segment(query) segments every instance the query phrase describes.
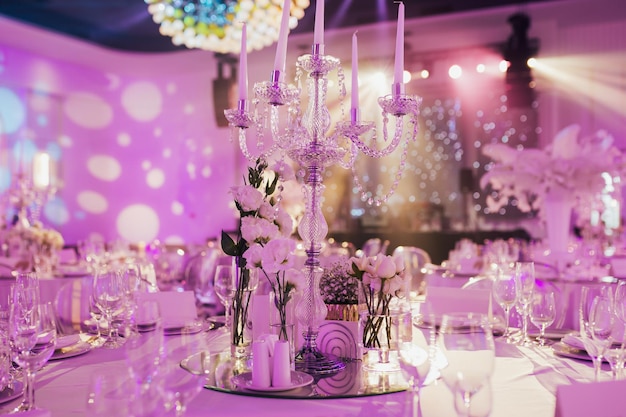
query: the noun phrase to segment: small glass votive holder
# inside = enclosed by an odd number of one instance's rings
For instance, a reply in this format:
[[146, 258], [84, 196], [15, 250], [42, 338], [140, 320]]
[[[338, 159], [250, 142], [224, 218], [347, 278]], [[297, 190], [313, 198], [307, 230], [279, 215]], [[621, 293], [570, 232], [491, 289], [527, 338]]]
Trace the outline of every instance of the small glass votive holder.
[[286, 340], [289, 342], [290, 358], [291, 369], [295, 371], [295, 324], [284, 324], [277, 323], [273, 324], [270, 324], [270, 330], [272, 335], [276, 335], [278, 338], [278, 340]]

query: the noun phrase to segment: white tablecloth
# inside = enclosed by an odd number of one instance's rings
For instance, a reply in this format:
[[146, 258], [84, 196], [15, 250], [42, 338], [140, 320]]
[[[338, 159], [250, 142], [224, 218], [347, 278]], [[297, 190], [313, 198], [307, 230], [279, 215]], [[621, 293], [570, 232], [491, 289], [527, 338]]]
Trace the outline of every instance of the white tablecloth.
[[[556, 386], [574, 381], [589, 381], [593, 374], [590, 362], [572, 360], [553, 356], [550, 348], [519, 348], [498, 342], [495, 372], [492, 378], [493, 396], [493, 409], [491, 417], [554, 417]], [[365, 397], [342, 399], [278, 399], [236, 395], [204, 389], [189, 406], [186, 416], [217, 416], [248, 417], [253, 416], [292, 417], [296, 415], [300, 417], [403, 416], [408, 397], [406, 392]], [[38, 375], [36, 385], [36, 402], [39, 407], [50, 411], [52, 417], [86, 416], [86, 399], [90, 378], [98, 372], [115, 369], [126, 373], [123, 347], [115, 350], [97, 349], [84, 355], [48, 363]], [[423, 389], [422, 394], [423, 415], [437, 417], [456, 416], [451, 404], [451, 394], [443, 382], [439, 381]], [[0, 414], [17, 405], [20, 399], [0, 406]], [[212, 349], [224, 348], [224, 339], [208, 343]], [[213, 337], [213, 332], [205, 333], [202, 337]], [[170, 336], [167, 341], [172, 342], [176, 336]]]

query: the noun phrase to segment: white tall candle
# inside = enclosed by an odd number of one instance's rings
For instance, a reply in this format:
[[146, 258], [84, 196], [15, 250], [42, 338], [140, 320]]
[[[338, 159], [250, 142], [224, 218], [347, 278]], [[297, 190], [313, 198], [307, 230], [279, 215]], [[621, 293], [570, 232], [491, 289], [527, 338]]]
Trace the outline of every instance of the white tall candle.
[[285, 71], [286, 61], [287, 40], [289, 29], [289, 20], [290, 12], [291, 0], [284, 0], [283, 10], [280, 29], [275, 58], [274, 65], [274, 70], [279, 71], [282, 75]]
[[394, 84], [399, 84], [403, 83], [404, 61], [404, 18], [405, 16], [404, 5], [401, 1], [399, 5], [398, 16], [397, 28], [396, 41], [395, 56], [394, 77]]
[[50, 184], [50, 157], [48, 153], [39, 152], [34, 155], [33, 160], [33, 184], [35, 188], [47, 188]]
[[352, 80], [351, 103], [351, 109], [358, 109], [359, 107], [358, 77], [358, 50], [357, 31], [355, 31], [352, 38]]
[[248, 80], [247, 57], [247, 34], [246, 23], [243, 23], [242, 30], [241, 46], [239, 66], [239, 100], [247, 100], [248, 96]]
[[324, 0], [317, 0], [316, 3], [314, 31], [314, 44], [319, 45], [324, 45]]

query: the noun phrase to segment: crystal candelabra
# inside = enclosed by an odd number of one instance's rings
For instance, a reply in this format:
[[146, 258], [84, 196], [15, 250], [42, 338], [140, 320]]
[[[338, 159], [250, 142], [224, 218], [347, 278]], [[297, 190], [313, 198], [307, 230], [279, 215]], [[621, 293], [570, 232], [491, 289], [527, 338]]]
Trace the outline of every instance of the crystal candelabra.
[[[417, 137], [420, 98], [406, 95], [402, 83], [394, 82], [391, 95], [379, 98], [383, 116], [383, 134], [386, 145], [380, 150], [376, 143], [376, 125], [372, 122], [360, 122], [358, 108], [352, 108], [349, 121], [339, 121], [332, 135], [327, 135], [331, 124], [331, 115], [326, 103], [328, 88], [328, 76], [331, 71], [337, 71], [339, 101], [343, 117], [343, 100], [346, 94], [343, 71], [339, 59], [324, 54], [324, 43], [314, 42], [311, 54], [302, 55], [297, 59], [294, 85], [283, 83], [283, 71], [274, 69], [270, 81], [255, 83], [252, 112], [246, 95], [240, 97], [237, 108], [225, 110], [225, 115], [238, 139], [242, 153], [251, 162], [260, 157], [267, 158], [276, 153], [288, 156], [307, 171], [303, 188], [305, 199], [305, 212], [297, 228], [307, 255], [305, 263], [306, 284], [302, 298], [296, 307], [296, 317], [303, 328], [304, 344], [296, 355], [296, 369], [315, 375], [333, 374], [345, 368], [345, 364], [336, 356], [319, 351], [316, 341], [320, 326], [326, 317], [327, 309], [320, 294], [319, 284], [323, 271], [320, 265], [320, 255], [328, 230], [328, 226], [322, 212], [324, 168], [335, 165], [352, 169], [355, 185], [369, 205], [381, 206], [396, 190], [406, 164], [408, 144]], [[355, 161], [360, 152], [370, 157], [379, 158], [390, 154], [401, 145], [400, 164], [389, 191], [383, 196], [370, 197], [360, 182], [356, 170]], [[306, 83], [308, 102], [305, 111], [301, 111], [302, 84]], [[390, 115], [396, 118], [393, 137], [389, 139], [388, 124]], [[248, 147], [248, 134], [251, 130], [255, 132], [256, 144], [252, 150]], [[287, 119], [280, 125], [279, 108], [286, 108]], [[373, 137], [371, 145], [360, 138], [365, 135]], [[270, 141], [265, 136], [265, 125], [271, 133]], [[241, 49], [245, 52], [245, 31]], [[247, 87], [247, 78], [243, 84]]]
[[53, 186], [41, 187], [35, 187], [32, 181], [25, 175], [18, 173], [14, 182], [8, 192], [8, 196], [10, 204], [15, 210], [14, 225], [17, 227], [27, 228], [31, 226], [31, 221], [37, 221], [43, 206], [50, 197], [54, 195], [56, 190]]

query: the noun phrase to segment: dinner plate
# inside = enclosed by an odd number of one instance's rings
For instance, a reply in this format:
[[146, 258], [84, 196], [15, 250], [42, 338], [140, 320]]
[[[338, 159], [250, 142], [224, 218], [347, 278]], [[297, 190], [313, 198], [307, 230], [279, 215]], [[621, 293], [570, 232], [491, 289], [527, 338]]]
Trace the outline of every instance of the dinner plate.
[[585, 350], [574, 347], [562, 342], [557, 342], [550, 346], [554, 353], [559, 356], [575, 359], [583, 360], [587, 361], [591, 361], [592, 359]]
[[285, 387], [259, 387], [252, 384], [252, 372], [243, 373], [232, 377], [231, 382], [238, 387], [243, 389], [260, 392], [278, 392], [287, 391], [306, 386], [312, 383], [314, 379], [312, 376], [306, 373], [295, 371], [291, 371], [291, 377], [292, 385]]
[[197, 320], [196, 321], [184, 324], [184, 325], [179, 324], [175, 324], [165, 325], [164, 329], [164, 333], [166, 336], [175, 335], [190, 334], [194, 334], [198, 333], [202, 331], [206, 328], [208, 328], [209, 324], [205, 324], [203, 321]]
[[0, 391], [0, 404], [2, 404], [13, 400], [21, 396], [22, 396], [24, 387], [22, 381], [14, 381], [11, 387], [6, 387], [4, 390]]
[[53, 353], [49, 360], [51, 361], [70, 358], [88, 353], [93, 347], [87, 342], [82, 340], [72, 345], [61, 347], [57, 347]]

